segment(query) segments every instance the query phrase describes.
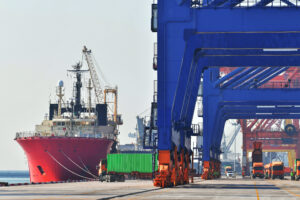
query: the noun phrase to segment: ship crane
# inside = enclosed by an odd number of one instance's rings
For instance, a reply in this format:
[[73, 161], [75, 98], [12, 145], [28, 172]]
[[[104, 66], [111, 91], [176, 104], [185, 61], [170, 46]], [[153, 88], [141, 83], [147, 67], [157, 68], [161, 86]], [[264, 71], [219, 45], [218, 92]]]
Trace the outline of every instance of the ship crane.
[[[97, 103], [100, 104], [113, 104], [113, 110], [111, 110], [113, 113], [113, 119], [112, 119], [116, 124], [121, 125], [123, 124], [121, 117], [121, 115], [118, 115], [117, 109], [118, 105], [117, 101], [118, 97], [118, 88], [107, 87], [103, 90], [100, 83], [95, 67], [95, 65], [93, 61], [91, 49], [89, 51], [85, 45], [82, 51], [85, 57], [90, 73], [91, 79], [95, 93]], [[114, 99], [112, 102], [107, 100], [108, 98], [108, 94], [112, 94]], [[90, 88], [89, 92], [90, 91], [92, 87], [88, 87]], [[109, 106], [107, 108], [111, 109]]]
[[104, 100], [103, 95], [103, 90], [102, 90], [100, 82], [98, 77], [97, 74], [94, 63], [92, 57], [92, 53], [90, 49], [89, 51], [85, 45], [82, 51], [85, 57], [90, 73], [90, 74], [94, 89], [97, 102], [98, 103], [103, 103]]

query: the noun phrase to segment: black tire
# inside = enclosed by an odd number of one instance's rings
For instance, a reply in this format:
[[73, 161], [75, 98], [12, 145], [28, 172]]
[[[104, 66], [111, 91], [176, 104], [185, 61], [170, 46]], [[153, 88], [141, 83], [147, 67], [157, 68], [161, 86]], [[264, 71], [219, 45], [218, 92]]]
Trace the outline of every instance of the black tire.
[[123, 175], [121, 175], [120, 180], [121, 182], [125, 182], [125, 176]]
[[117, 181], [120, 182], [124, 182], [124, 179], [123, 181], [124, 177], [123, 175], [118, 175], [117, 177]]

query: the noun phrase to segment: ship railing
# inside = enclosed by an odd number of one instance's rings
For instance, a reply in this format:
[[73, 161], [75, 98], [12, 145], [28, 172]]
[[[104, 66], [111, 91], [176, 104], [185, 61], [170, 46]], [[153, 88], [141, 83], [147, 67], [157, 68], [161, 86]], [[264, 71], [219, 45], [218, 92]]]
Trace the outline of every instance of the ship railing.
[[76, 134], [72, 136], [71, 135], [67, 136], [65, 136], [54, 134], [48, 134], [36, 132], [29, 131], [27, 132], [17, 132], [16, 134], [16, 138], [20, 138], [35, 137], [48, 137], [52, 136], [57, 137], [73, 137], [90, 138], [99, 138], [114, 139], [114, 135], [112, 134], [79, 134], [81, 135]]
[[35, 132], [27, 131], [29, 132], [17, 132], [16, 134], [16, 138], [18, 138], [31, 137], [38, 136], [37, 134], [39, 133]]

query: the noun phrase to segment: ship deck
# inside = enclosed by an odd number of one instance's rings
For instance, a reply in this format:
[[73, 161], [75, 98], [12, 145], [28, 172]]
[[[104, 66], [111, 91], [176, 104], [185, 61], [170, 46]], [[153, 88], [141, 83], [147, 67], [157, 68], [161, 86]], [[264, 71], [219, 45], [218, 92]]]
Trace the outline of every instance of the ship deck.
[[290, 180], [287, 178], [284, 180], [244, 179], [240, 177], [236, 179], [228, 179], [210, 180], [204, 181], [196, 178], [194, 183], [173, 188], [166, 188], [164, 189], [153, 187], [152, 181], [133, 180], [129, 180], [125, 182], [102, 183], [97, 181], [91, 182], [63, 183], [55, 184], [33, 185], [2, 187], [0, 189], [0, 199], [51, 199], [55, 200], [72, 199], [76, 200], [87, 199], [161, 199], [220, 199], [224, 200], [245, 199], [249, 200], [264, 199], [270, 199], [274, 200], [285, 199], [296, 199], [300, 197], [300, 187], [299, 182]]

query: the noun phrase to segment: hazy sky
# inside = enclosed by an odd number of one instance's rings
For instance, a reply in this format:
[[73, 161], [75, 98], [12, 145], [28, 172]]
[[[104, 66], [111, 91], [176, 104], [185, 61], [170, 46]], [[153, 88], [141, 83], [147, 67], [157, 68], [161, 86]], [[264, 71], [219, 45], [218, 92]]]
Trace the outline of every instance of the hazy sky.
[[49, 1], [33, 0], [22, 1], [18, 0], [0, 0], [0, 51], [1, 55], [0, 64], [1, 73], [0, 77], [1, 97], [0, 121], [1, 125], [0, 140], [0, 170], [27, 169], [26, 157], [19, 145], [13, 140], [16, 132], [34, 130], [34, 126], [42, 121], [44, 116], [48, 111], [49, 95], [54, 93], [57, 80], [67, 80], [66, 71], [73, 64], [81, 59], [81, 51], [84, 44], [93, 50], [94, 56], [100, 65], [108, 80], [119, 87], [119, 111], [123, 116], [124, 124], [120, 129], [121, 133], [120, 137], [121, 143], [130, 142], [127, 137], [128, 132], [133, 132], [136, 124], [136, 116], [150, 106], [152, 95], [153, 80], [156, 79], [156, 74], [152, 69], [153, 45], [155, 34], [150, 31], [151, 6], [152, 0], [67, 0], [53, 0]]

